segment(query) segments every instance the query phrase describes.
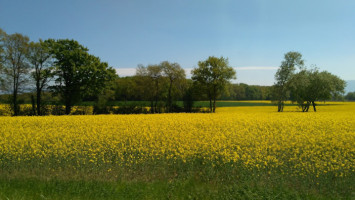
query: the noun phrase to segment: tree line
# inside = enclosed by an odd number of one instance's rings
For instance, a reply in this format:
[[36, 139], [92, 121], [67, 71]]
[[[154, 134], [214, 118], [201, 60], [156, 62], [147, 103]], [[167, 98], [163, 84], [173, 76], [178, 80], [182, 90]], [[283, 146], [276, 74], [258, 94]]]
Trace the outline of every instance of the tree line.
[[[226, 85], [220, 96], [219, 95], [218, 100], [232, 100], [236, 101], [241, 100], [272, 100], [272, 86], [268, 86], [250, 85], [242, 83], [231, 83]], [[128, 77], [119, 77], [115, 86], [114, 93], [112, 100], [121, 101], [148, 101], [149, 99], [142, 95], [142, 89], [139, 85], [139, 81], [136, 76], [130, 76]], [[184, 93], [182, 91], [193, 86], [193, 81], [190, 79], [186, 79], [181, 86], [179, 91], [177, 88], [173, 87], [172, 95], [174, 95], [174, 100], [183, 101], [184, 97]], [[203, 101], [208, 100], [205, 94], [198, 91], [194, 91], [194, 100], [199, 101]], [[161, 94], [161, 99], [166, 99], [168, 95], [167, 94], [167, 89], [163, 90]]]
[[355, 91], [353, 92], [346, 93], [348, 94], [345, 96], [345, 98], [346, 100], [351, 101], [355, 101]]
[[286, 101], [289, 100], [296, 102], [303, 112], [308, 112], [310, 107], [313, 106], [313, 110], [316, 111], [316, 101], [323, 101], [331, 99], [336, 99], [340, 97], [344, 94], [344, 89], [346, 85], [346, 82], [338, 77], [326, 71], [319, 71], [319, 69], [315, 67], [309, 69], [304, 65], [304, 61], [300, 52], [289, 52], [284, 55], [284, 59], [281, 64], [275, 75], [275, 79], [276, 81], [273, 87], [273, 100], [278, 106], [278, 112], [282, 112]]
[[[229, 85], [231, 79], [236, 78], [234, 69], [229, 66], [228, 59], [221, 57], [220, 58], [211, 56], [204, 61], [197, 62], [199, 67], [192, 71], [192, 78], [187, 80], [185, 70], [177, 63], [172, 63], [165, 61], [158, 64], [148, 65], [138, 65], [135, 76], [127, 77], [117, 78], [114, 85], [111, 100], [126, 101], [150, 101], [150, 113], [171, 112], [193, 112], [194, 101], [199, 100], [207, 100], [210, 102], [209, 107], [209, 112], [215, 112], [216, 104], [216, 100], [219, 99], [224, 92], [227, 85]], [[183, 101], [182, 107], [177, 104], [177, 101]]]
[[[64, 105], [66, 114], [70, 114], [73, 106], [86, 101], [94, 102], [94, 114], [108, 113], [107, 107], [111, 101], [149, 101], [151, 113], [172, 112], [194, 112], [194, 101], [208, 100], [209, 104], [209, 112], [216, 112], [216, 100], [273, 100], [278, 106], [278, 111], [282, 112], [286, 100], [291, 100], [297, 103], [304, 111], [308, 111], [311, 104], [316, 111], [315, 101], [331, 99], [341, 95], [344, 90], [345, 82], [329, 72], [321, 72], [316, 68], [306, 69], [301, 53], [295, 52], [287, 52], [275, 76], [275, 86], [253, 86], [245, 84], [231, 84], [231, 80], [236, 79], [236, 71], [230, 66], [227, 58], [210, 56], [205, 60], [197, 62], [198, 67], [191, 71], [192, 78], [187, 80], [185, 71], [179, 64], [166, 61], [146, 66], [138, 65], [134, 77], [119, 77], [114, 68], [101, 61], [99, 57], [89, 54], [89, 49], [75, 40], [63, 39], [52, 39], [32, 41], [26, 36], [18, 33], [8, 34], [0, 29], [0, 89], [9, 96], [7, 100], [11, 107], [14, 116], [19, 114], [20, 105], [24, 100], [18, 97], [25, 94], [30, 96], [33, 111], [32, 115], [44, 115], [43, 109], [46, 105], [56, 103]], [[177, 104], [177, 101], [183, 101], [183, 106]]]
[[99, 95], [117, 76], [114, 69], [105, 62], [103, 62], [97, 57], [88, 53], [88, 49], [74, 40], [64, 39], [57, 39], [59, 40], [49, 39], [44, 41], [40, 40], [36, 42], [30, 41], [28, 37], [18, 33], [12, 34], [8, 34], [0, 29], [0, 44], [1, 72], [0, 76], [2, 90], [10, 94], [9, 102], [12, 110], [15, 116], [19, 114], [19, 102], [18, 95], [21, 93], [34, 91], [35, 95], [30, 97], [33, 101], [34, 115], [42, 115], [41, 108], [43, 107], [42, 96], [45, 90], [51, 91], [52, 94], [58, 96], [60, 100], [65, 106], [65, 113], [69, 114], [73, 105], [81, 100], [84, 96], [91, 95]]
[[[15, 116], [19, 115], [20, 104], [19, 95], [30, 92], [34, 115], [43, 115], [42, 109], [45, 105], [42, 99], [44, 94], [50, 94], [52, 98], [57, 100], [65, 106], [65, 114], [70, 114], [73, 105], [85, 100], [95, 101], [95, 107], [98, 113], [104, 110], [107, 102], [115, 97], [127, 95], [133, 95], [137, 99], [143, 99], [151, 102], [151, 113], [161, 112], [162, 107], [165, 112], [174, 112], [179, 110], [174, 102], [179, 98], [184, 100], [184, 111], [188, 112], [192, 109], [195, 93], [204, 94], [210, 102], [210, 111], [215, 113], [216, 101], [230, 80], [235, 78], [235, 71], [230, 67], [226, 58], [211, 57], [198, 63], [199, 67], [192, 72], [192, 80], [187, 80], [184, 69], [177, 63], [172, 63], [165, 61], [158, 64], [145, 66], [139, 64], [136, 75], [132, 78], [119, 78], [114, 68], [103, 62], [97, 57], [88, 53], [89, 49], [74, 40], [64, 39], [52, 39], [32, 41], [26, 36], [19, 33], [9, 34], [0, 29], [0, 76], [1, 90], [9, 96], [8, 102]], [[129, 93], [134, 90], [134, 94]]]

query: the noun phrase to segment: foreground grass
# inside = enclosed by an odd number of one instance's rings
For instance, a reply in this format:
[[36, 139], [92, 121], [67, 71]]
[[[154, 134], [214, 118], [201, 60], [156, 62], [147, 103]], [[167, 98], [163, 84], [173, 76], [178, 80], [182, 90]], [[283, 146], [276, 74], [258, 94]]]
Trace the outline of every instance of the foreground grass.
[[201, 164], [201, 160], [180, 161], [170, 165], [167, 161], [160, 161], [156, 160], [128, 167], [118, 167], [112, 170], [106, 170], [105, 167], [85, 166], [74, 171], [60, 167], [50, 168], [36, 168], [24, 165], [0, 170], [0, 200], [35, 199], [129, 199], [248, 199], [252, 200], [259, 199], [354, 199], [354, 174], [344, 177], [337, 177], [333, 174], [324, 174], [320, 176], [302, 176], [283, 174], [276, 169], [256, 169], [246, 168], [241, 165], [231, 164], [214, 164], [218, 162]]
[[295, 191], [291, 191], [285, 188], [251, 187], [250, 185], [217, 185], [201, 183], [193, 180], [183, 180], [171, 182], [157, 182], [147, 183], [141, 182], [127, 183], [117, 182], [113, 183], [89, 181], [61, 181], [55, 180], [49, 181], [27, 180], [16, 179], [8, 181], [0, 180], [0, 199], [89, 199], [298, 199], [306, 197], [314, 197], [316, 196], [305, 194], [299, 194]]
[[119, 181], [115, 182], [99, 181], [58, 180], [54, 179], [50, 180], [41, 180], [33, 178], [26, 178], [8, 179], [0, 178], [0, 199], [9, 199], [13, 200], [22, 199], [30, 200], [45, 199], [132, 199], [254, 199], [349, 199], [355, 198], [350, 192], [338, 193], [331, 191], [325, 191], [321, 192], [316, 188], [311, 187], [307, 189], [307, 185], [295, 187], [290, 183], [286, 184], [281, 180], [273, 180], [269, 179], [266, 181], [257, 181], [252, 179], [242, 181], [242, 180], [227, 184], [213, 181], [207, 182], [195, 177], [190, 177], [185, 179], [176, 179], [172, 181], [166, 181], [158, 180], [150, 182], [140, 181]]

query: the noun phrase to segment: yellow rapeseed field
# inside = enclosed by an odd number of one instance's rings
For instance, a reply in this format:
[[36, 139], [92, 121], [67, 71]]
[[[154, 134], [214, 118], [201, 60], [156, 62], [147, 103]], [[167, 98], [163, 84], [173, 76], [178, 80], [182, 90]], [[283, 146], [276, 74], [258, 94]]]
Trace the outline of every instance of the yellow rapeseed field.
[[302, 176], [312, 175], [317, 176], [328, 174], [338, 177], [345, 177], [354, 173], [355, 168], [355, 103], [341, 103], [332, 105], [318, 107], [318, 112], [301, 113], [297, 111], [296, 107], [287, 107], [283, 113], [277, 113], [274, 106], [256, 107], [232, 107], [218, 108], [216, 114], [174, 114], [71, 116], [19, 117], [0, 117], [0, 164], [3, 171], [14, 169], [19, 169], [23, 166], [44, 169], [70, 168], [79, 171], [83, 168], [104, 169], [108, 171], [116, 167], [142, 165], [146, 163], [168, 163], [172, 165], [176, 163], [187, 163], [198, 160], [202, 165], [209, 164], [216, 166], [228, 165], [253, 170], [266, 170], [271, 172], [276, 171], [283, 174]]

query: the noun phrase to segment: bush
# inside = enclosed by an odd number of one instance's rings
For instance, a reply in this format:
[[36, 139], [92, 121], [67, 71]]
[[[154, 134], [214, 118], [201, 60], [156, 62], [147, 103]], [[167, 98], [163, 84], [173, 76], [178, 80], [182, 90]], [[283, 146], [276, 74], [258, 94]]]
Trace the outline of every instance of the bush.
[[[82, 115], [105, 114], [150, 114], [151, 112], [150, 107], [146, 107], [143, 105], [135, 105], [113, 106], [99, 106], [95, 105], [93, 106], [73, 106], [70, 115]], [[43, 105], [41, 109], [42, 115], [65, 115], [65, 106], [57, 104], [52, 105]], [[185, 108], [184, 108], [173, 103], [172, 108], [172, 113], [190, 112], [195, 113], [202, 113], [209, 112], [209, 110], [201, 107], [190, 108], [188, 112]], [[21, 104], [19, 107], [19, 116], [31, 116], [35, 115], [33, 108], [31, 104]], [[13, 111], [10, 104], [0, 104], [0, 116], [13, 116]], [[168, 109], [164, 107], [159, 105], [157, 108], [155, 113], [164, 113], [168, 111]]]
[[185, 109], [184, 108], [177, 105], [178, 104], [173, 104], [171, 110], [171, 112], [176, 113], [186, 112], [185, 111]]
[[123, 106], [117, 107], [112, 109], [112, 113], [115, 114], [145, 114], [149, 113], [149, 110], [145, 107], [133, 105], [126, 105], [128, 106]]
[[53, 115], [65, 115], [65, 109], [63, 105], [50, 105], [49, 107], [48, 105], [50, 112], [50, 114]]
[[0, 116], [12, 116], [13, 114], [13, 113], [9, 104], [1, 104], [0, 107]]
[[19, 112], [18, 112], [20, 116], [32, 116], [36, 114], [33, 112], [33, 108], [32, 105], [28, 104], [23, 104], [19, 106]]
[[94, 110], [93, 106], [74, 106], [73, 105], [72, 110], [70, 114], [73, 115], [92, 115], [93, 113], [93, 108]]

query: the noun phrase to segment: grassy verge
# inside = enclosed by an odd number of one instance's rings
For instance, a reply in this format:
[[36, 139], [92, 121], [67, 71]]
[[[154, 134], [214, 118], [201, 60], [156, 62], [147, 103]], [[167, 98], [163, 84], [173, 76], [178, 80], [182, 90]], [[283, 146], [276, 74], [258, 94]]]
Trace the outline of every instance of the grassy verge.
[[205, 164], [188, 162], [187, 163], [179, 162], [172, 165], [165, 163], [152, 162], [128, 167], [121, 166], [109, 171], [104, 167], [95, 167], [85, 166], [74, 171], [60, 167], [54, 169], [26, 167], [5, 168], [0, 175], [0, 199], [95, 199], [350, 199], [354, 198], [353, 188], [354, 176], [342, 177], [336, 177], [329, 174], [317, 177], [311, 174], [307, 176], [298, 176], [282, 173], [278, 170], [245, 168], [241, 166]]
[[[27, 199], [31, 200], [44, 199], [133, 199], [336, 199], [343, 198], [336, 195], [332, 196], [325, 194], [318, 193], [311, 190], [301, 190], [282, 184], [272, 183], [274, 184], [259, 183], [252, 181], [238, 182], [227, 184], [208, 182], [202, 182], [196, 178], [182, 179], [171, 181], [135, 182], [115, 182], [83, 181], [53, 180], [24, 179], [19, 178], [10, 180], [0, 179], [0, 199]], [[351, 196], [348, 196], [343, 199], [351, 199]]]

